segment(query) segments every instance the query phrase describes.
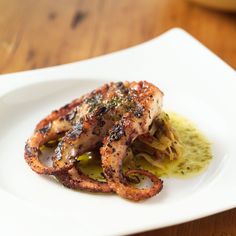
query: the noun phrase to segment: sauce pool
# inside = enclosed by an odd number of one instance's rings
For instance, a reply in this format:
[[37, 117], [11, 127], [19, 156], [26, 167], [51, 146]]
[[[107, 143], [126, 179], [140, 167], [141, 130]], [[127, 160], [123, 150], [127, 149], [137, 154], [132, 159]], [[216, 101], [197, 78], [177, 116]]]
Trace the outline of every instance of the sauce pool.
[[[137, 169], [138, 168], [145, 169], [160, 177], [164, 176], [165, 177], [186, 178], [194, 176], [199, 174], [206, 169], [212, 157], [211, 144], [207, 139], [196, 126], [187, 119], [177, 114], [172, 112], [168, 112], [169, 117], [170, 121], [172, 127], [175, 131], [183, 148], [181, 156], [176, 160], [165, 160], [161, 163], [164, 168], [159, 168], [152, 165], [143, 158], [135, 158], [134, 162]], [[79, 162], [79, 167], [85, 174], [90, 176], [90, 177], [101, 181], [105, 180], [102, 173], [101, 162], [99, 154], [95, 154], [90, 152], [86, 153], [78, 158]], [[128, 168], [124, 164], [124, 169]]]

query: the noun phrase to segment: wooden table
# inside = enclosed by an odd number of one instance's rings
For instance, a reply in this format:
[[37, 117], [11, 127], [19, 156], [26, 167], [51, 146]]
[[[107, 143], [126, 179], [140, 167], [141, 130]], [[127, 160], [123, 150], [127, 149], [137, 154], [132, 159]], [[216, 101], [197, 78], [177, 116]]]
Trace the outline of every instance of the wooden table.
[[[229, 14], [206, 9], [182, 0], [59, 0], [55, 1], [38, 0], [0, 0], [0, 73], [6, 73], [38, 68], [66, 63], [101, 55], [140, 43], [157, 36], [173, 27], [181, 27], [189, 32], [234, 68], [236, 68], [236, 14]], [[140, 236], [155, 235], [174, 235], [211, 236], [236, 236], [236, 210], [231, 210], [226, 212], [184, 224], [150, 232], [136, 234]]]

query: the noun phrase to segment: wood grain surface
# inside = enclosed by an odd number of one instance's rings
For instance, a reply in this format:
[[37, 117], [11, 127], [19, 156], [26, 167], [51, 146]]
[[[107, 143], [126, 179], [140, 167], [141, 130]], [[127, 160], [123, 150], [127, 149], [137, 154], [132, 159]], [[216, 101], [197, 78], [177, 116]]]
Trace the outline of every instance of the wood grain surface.
[[[180, 27], [189, 32], [234, 68], [236, 68], [236, 14], [219, 12], [204, 8], [183, 0], [59, 0], [55, 1], [49, 0], [0, 0], [0, 73], [6, 73], [51, 66], [71, 62], [104, 54], [138, 44], [157, 36], [173, 27]], [[137, 234], [139, 236], [169, 235], [176, 236], [196, 235], [207, 236], [236, 236], [236, 209], [180, 225], [145, 233]], [[150, 212], [151, 217], [155, 217], [155, 212]], [[201, 207], [197, 202], [195, 207]]]

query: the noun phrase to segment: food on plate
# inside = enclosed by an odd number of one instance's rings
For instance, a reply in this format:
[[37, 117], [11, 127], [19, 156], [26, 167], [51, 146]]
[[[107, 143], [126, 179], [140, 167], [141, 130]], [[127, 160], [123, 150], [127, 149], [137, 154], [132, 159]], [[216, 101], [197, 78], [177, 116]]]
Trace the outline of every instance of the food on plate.
[[149, 171], [158, 176], [167, 177], [188, 178], [198, 174], [205, 170], [212, 158], [211, 144], [191, 122], [185, 118], [175, 113], [171, 112], [166, 113], [162, 112], [153, 122], [149, 132], [150, 135], [148, 139], [144, 136], [139, 137], [138, 139], [134, 141], [131, 147], [131, 159], [135, 164], [135, 168], [141, 168]]
[[[39, 174], [52, 175], [65, 186], [74, 189], [85, 190], [93, 192], [115, 193], [129, 200], [138, 201], [152, 197], [161, 191], [163, 183], [159, 176], [176, 176], [179, 170], [183, 174], [183, 167], [187, 170], [195, 166], [189, 162], [188, 156], [192, 151], [183, 137], [178, 129], [181, 119], [174, 114], [168, 115], [162, 111], [163, 92], [154, 85], [145, 81], [138, 82], [120, 82], [107, 84], [73, 101], [69, 104], [53, 112], [37, 124], [33, 134], [27, 141], [25, 147], [25, 159], [33, 171]], [[199, 136], [197, 130], [191, 129], [191, 124], [185, 132], [194, 133], [195, 140], [200, 142], [203, 138]], [[49, 159], [53, 163], [47, 164], [42, 159], [46, 150], [53, 150]], [[207, 156], [207, 161], [211, 158], [210, 146], [204, 145]], [[199, 153], [194, 155], [196, 167]], [[207, 162], [199, 167], [207, 166]]]

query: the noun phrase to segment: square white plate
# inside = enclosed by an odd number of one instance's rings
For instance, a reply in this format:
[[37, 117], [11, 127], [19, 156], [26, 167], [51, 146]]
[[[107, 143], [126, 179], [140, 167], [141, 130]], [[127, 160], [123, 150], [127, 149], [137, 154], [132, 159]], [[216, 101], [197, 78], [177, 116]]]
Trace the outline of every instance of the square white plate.
[[[128, 234], [167, 226], [195, 219], [235, 207], [236, 203], [236, 140], [236, 110], [235, 106], [236, 96], [236, 72], [184, 31], [179, 29], [174, 29], [155, 39], [129, 49], [85, 61], [43, 69], [0, 76], [0, 218], [1, 232], [5, 235], [112, 235]], [[185, 180], [169, 179], [164, 179], [164, 189], [160, 194], [144, 202], [134, 203], [123, 199], [115, 195], [90, 194], [67, 189], [46, 177], [40, 176], [32, 172], [25, 162], [23, 157], [24, 143], [33, 130], [35, 123], [55, 109], [84, 93], [110, 80], [147, 80], [157, 85], [165, 92], [164, 107], [169, 110], [173, 110], [193, 120], [211, 141], [213, 145], [214, 158], [206, 172], [197, 177]]]

